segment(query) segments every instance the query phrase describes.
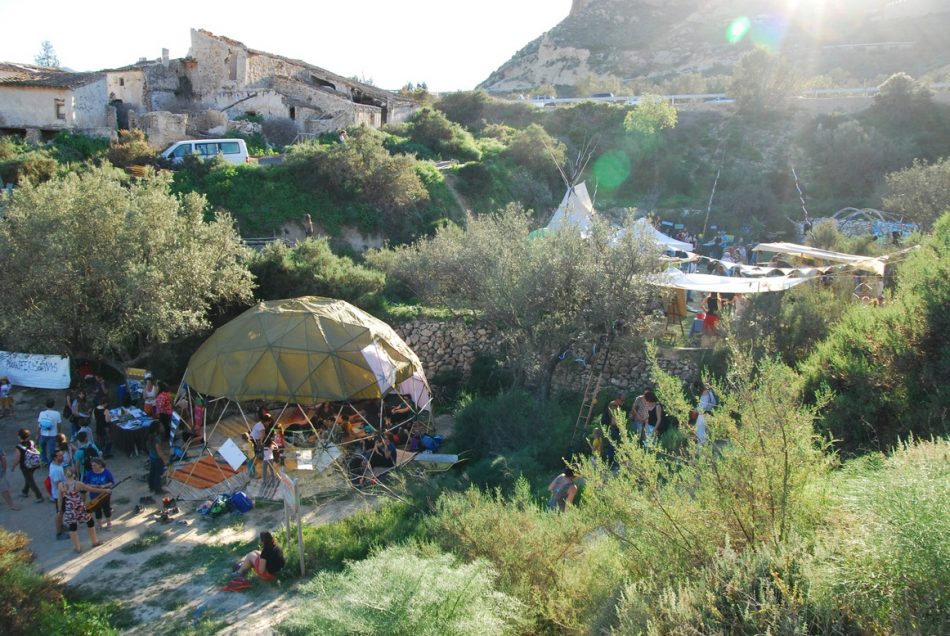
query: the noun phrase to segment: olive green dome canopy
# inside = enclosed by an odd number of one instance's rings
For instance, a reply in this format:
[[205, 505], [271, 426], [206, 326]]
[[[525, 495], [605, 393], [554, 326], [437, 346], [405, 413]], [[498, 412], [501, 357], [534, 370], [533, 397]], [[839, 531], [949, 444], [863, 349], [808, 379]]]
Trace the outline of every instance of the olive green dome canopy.
[[213, 333], [192, 356], [183, 380], [199, 393], [241, 401], [259, 399], [306, 403], [377, 398], [422, 369], [419, 359], [390, 326], [344, 301], [312, 296], [263, 302], [245, 312]]

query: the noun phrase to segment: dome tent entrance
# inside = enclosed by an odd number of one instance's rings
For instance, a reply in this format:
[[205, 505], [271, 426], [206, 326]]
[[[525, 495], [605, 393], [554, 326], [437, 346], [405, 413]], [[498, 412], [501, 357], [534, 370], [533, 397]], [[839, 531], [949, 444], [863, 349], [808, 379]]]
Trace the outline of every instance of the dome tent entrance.
[[[303, 297], [259, 303], [213, 333], [191, 357], [183, 379], [190, 413], [193, 417], [195, 399], [202, 398], [208, 405], [210, 429], [206, 433], [202, 452], [214, 453], [207, 445], [228, 409], [233, 404], [248, 432], [252, 424], [242, 407], [242, 402], [257, 400], [285, 403], [280, 418], [292, 404], [299, 413], [293, 415], [317, 434], [317, 428], [300, 405], [380, 399], [391, 393], [403, 396], [402, 383], [422, 384], [428, 389], [421, 363], [415, 354], [389, 325], [343, 301], [319, 297]], [[314, 465], [324, 469], [341, 454], [336, 444], [326, 441], [315, 449]], [[415, 411], [427, 410], [428, 404], [407, 405]]]

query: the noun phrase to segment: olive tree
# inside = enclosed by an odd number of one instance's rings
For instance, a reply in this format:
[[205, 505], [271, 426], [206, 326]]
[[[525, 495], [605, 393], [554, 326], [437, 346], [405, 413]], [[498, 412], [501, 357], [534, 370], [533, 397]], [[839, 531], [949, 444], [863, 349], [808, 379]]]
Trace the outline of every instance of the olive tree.
[[632, 227], [619, 235], [605, 223], [596, 221], [589, 235], [583, 238], [575, 228], [537, 236], [531, 234], [530, 215], [515, 203], [494, 215], [468, 216], [465, 228], [451, 225], [440, 228], [435, 235], [407, 246], [369, 253], [366, 260], [385, 271], [392, 282], [401, 282], [426, 303], [475, 312], [479, 319], [494, 326], [503, 340], [504, 354], [518, 381], [534, 383], [540, 401], [549, 397], [555, 368], [572, 342], [608, 332], [618, 319], [633, 327], [645, 313], [652, 293], [645, 279], [658, 266], [657, 249]]
[[125, 184], [121, 173], [108, 167], [67, 175], [39, 185], [26, 184], [15, 191], [0, 226], [0, 294], [4, 299], [0, 322], [5, 345], [16, 350], [96, 358], [117, 369], [144, 361], [156, 348], [209, 327], [209, 312], [225, 303], [250, 301], [253, 281], [244, 263], [245, 250], [229, 216], [217, 213], [211, 222], [204, 221], [205, 199], [193, 193], [178, 198], [170, 193], [171, 177], [167, 172]]

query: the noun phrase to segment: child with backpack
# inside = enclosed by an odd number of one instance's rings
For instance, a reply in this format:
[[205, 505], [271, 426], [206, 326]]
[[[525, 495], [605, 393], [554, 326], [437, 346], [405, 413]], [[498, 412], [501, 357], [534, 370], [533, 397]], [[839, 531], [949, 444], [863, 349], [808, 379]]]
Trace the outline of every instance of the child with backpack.
[[19, 497], [24, 498], [28, 497], [31, 490], [35, 495], [37, 503], [44, 503], [44, 498], [34, 479], [34, 473], [41, 465], [41, 455], [30, 438], [30, 431], [24, 427], [17, 432], [18, 440], [14, 462], [11, 468], [19, 466], [24, 479], [24, 485]]
[[92, 459], [101, 457], [101, 453], [86, 431], [80, 431], [76, 436], [78, 447], [73, 456], [73, 461], [78, 479], [82, 480], [85, 475], [92, 470]]

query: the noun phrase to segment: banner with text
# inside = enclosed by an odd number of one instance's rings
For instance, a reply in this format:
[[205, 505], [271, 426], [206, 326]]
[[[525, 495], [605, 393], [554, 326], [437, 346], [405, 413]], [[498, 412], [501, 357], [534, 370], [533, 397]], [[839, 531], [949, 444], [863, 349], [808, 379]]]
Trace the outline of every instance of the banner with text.
[[0, 351], [0, 377], [6, 376], [14, 386], [50, 389], [64, 389], [70, 387], [70, 370], [68, 357], [51, 355], [29, 354]]

